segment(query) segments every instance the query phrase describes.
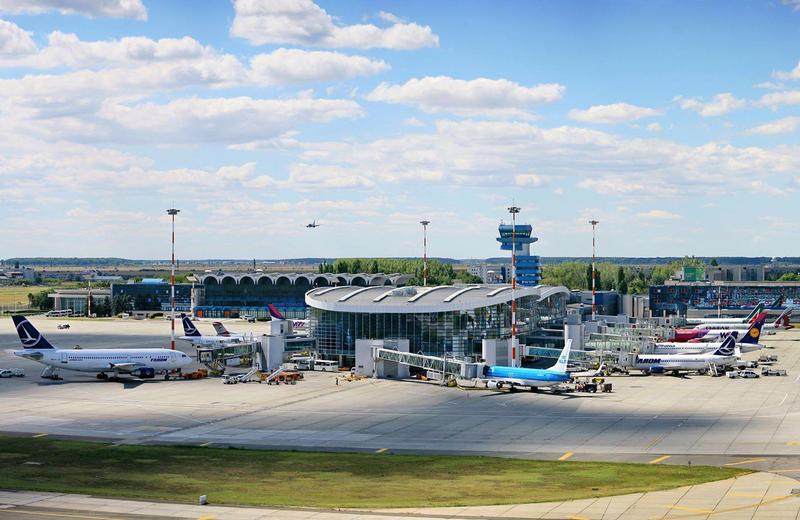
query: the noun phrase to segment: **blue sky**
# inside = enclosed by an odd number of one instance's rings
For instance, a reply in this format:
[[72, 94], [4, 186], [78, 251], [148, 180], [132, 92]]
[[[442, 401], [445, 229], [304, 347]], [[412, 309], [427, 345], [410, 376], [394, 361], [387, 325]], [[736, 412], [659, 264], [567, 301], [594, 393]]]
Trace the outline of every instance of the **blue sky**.
[[[165, 259], [169, 253], [167, 207], [180, 207], [178, 255], [184, 258], [338, 256], [419, 256], [421, 218], [429, 219], [430, 255], [468, 258], [500, 255], [493, 237], [512, 200], [541, 237], [534, 250], [545, 256], [587, 255], [590, 251], [590, 218], [598, 218], [598, 252], [605, 256], [714, 255], [800, 255], [796, 218], [800, 170], [800, 2], [794, 0], [732, 2], [522, 1], [510, 2], [323, 1], [153, 2], [146, 0], [0, 0], [0, 249], [0, 256], [113, 256]], [[311, 231], [304, 225], [314, 219], [324, 225]]]

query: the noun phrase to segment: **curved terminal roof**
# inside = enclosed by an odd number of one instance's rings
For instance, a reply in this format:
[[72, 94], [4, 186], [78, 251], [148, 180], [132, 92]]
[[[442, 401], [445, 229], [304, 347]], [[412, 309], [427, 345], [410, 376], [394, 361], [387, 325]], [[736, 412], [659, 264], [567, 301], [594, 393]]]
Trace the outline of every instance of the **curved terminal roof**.
[[[389, 313], [424, 313], [474, 309], [511, 301], [511, 285], [454, 285], [452, 286], [417, 287], [377, 287], [343, 286], [312, 289], [305, 294], [305, 301], [310, 307], [324, 310], [344, 312]], [[535, 296], [539, 302], [556, 294], [570, 295], [565, 287], [540, 285], [533, 287], [516, 287], [515, 294], [517, 299], [528, 296]]]

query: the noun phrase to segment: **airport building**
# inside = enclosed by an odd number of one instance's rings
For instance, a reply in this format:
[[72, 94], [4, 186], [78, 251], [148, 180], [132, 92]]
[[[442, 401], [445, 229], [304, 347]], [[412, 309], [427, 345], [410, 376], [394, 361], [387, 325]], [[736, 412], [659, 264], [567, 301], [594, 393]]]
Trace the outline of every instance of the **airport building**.
[[649, 307], [654, 313], [685, 314], [688, 309], [746, 309], [752, 308], [760, 302], [770, 303], [782, 296], [784, 300], [784, 306], [800, 305], [800, 282], [764, 282], [740, 281], [736, 282], [670, 282], [649, 287]]
[[[319, 352], [328, 358], [339, 358], [343, 362], [355, 358], [355, 340], [409, 340], [409, 352], [438, 356], [480, 357], [483, 339], [505, 339], [511, 336], [511, 285], [457, 285], [429, 287], [366, 287], [344, 286], [313, 289], [306, 292], [305, 301], [309, 308], [310, 332], [316, 339]], [[517, 288], [517, 329], [520, 343], [525, 344], [539, 329], [562, 327], [570, 292], [564, 287], [537, 286]]]
[[542, 274], [540, 264], [540, 256], [535, 256], [530, 254], [530, 245], [539, 239], [536, 237], [532, 236], [532, 226], [527, 224], [518, 224], [515, 226], [501, 223], [498, 228], [499, 236], [496, 240], [501, 244], [501, 250], [512, 252], [512, 243], [516, 254], [516, 277], [518, 285], [531, 287], [539, 285]]
[[[88, 305], [88, 300], [90, 292], [88, 289], [58, 289], [53, 293], [48, 294], [48, 297], [53, 299], [54, 303], [53, 310], [59, 311], [70, 309], [77, 315], [82, 315], [87, 313]], [[91, 295], [93, 302], [97, 302], [111, 298], [112, 293], [110, 289], [103, 289], [91, 289]]]
[[[197, 281], [192, 284], [176, 284], [176, 310], [183, 312], [193, 312], [197, 317], [214, 318], [234, 318], [250, 314], [258, 318], [269, 317], [268, 305], [273, 304], [286, 318], [301, 319], [306, 317], [305, 293], [311, 288], [341, 285], [370, 286], [403, 285], [411, 276], [397, 273], [392, 274], [344, 273], [335, 274], [297, 273], [231, 272], [218, 271], [194, 275]], [[130, 297], [135, 312], [164, 312], [170, 310], [170, 283], [160, 279], [146, 279], [138, 283], [113, 284], [111, 289], [113, 296], [124, 295]]]

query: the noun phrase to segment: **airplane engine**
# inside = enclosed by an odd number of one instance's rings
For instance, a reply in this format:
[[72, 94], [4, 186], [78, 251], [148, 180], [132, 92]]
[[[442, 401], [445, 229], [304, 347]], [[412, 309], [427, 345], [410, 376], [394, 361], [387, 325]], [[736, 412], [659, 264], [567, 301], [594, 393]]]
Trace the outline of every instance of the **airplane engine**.
[[151, 379], [155, 377], [155, 369], [151, 368], [140, 368], [134, 372], [134, 375], [143, 379]]
[[486, 386], [490, 389], [502, 389], [503, 387], [503, 383], [499, 381], [488, 381]]

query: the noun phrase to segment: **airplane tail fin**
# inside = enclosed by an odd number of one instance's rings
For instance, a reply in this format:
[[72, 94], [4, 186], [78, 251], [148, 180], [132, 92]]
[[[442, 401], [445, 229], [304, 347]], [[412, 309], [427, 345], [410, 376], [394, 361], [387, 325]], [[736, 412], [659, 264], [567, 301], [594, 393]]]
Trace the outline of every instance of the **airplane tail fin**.
[[270, 314], [273, 319], [280, 320], [285, 320], [286, 318], [279, 312], [277, 308], [275, 308], [273, 304], [268, 304], [268, 309]]
[[221, 322], [216, 321], [212, 324], [218, 336], [230, 336], [230, 333], [226, 328]]
[[751, 323], [755, 320], [757, 316], [763, 312], [764, 308], [764, 304], [760, 302], [756, 306], [744, 320], [745, 323]]
[[792, 312], [792, 309], [785, 309], [775, 320], [772, 324], [776, 327], [781, 327], [785, 326]]
[[23, 316], [12, 316], [12, 320], [14, 324], [24, 349], [34, 349], [38, 350], [51, 349], [55, 349], [39, 331]]
[[736, 340], [731, 336], [727, 336], [722, 342], [720, 346], [714, 353], [714, 355], [721, 356], [731, 356], [735, 354], [736, 350]]
[[188, 316], [183, 316], [182, 321], [184, 332], [187, 337], [199, 337], [202, 335], [192, 322]]
[[791, 323], [792, 309], [788, 309], [788, 311], [785, 316], [784, 316], [782, 325], [784, 329], [788, 330], [794, 328], [794, 325]]
[[569, 360], [570, 353], [572, 342], [571, 338], [565, 341], [565, 345], [559, 356], [558, 361], [548, 370], [562, 373], [566, 373]]
[[776, 310], [780, 308], [783, 304], [783, 295], [780, 295], [769, 307], [769, 309], [774, 310]]
[[755, 321], [752, 323], [747, 332], [740, 341], [741, 343], [750, 344], [757, 344], [760, 338], [762, 328], [766, 320], [767, 314], [765, 311], [757, 316]]

